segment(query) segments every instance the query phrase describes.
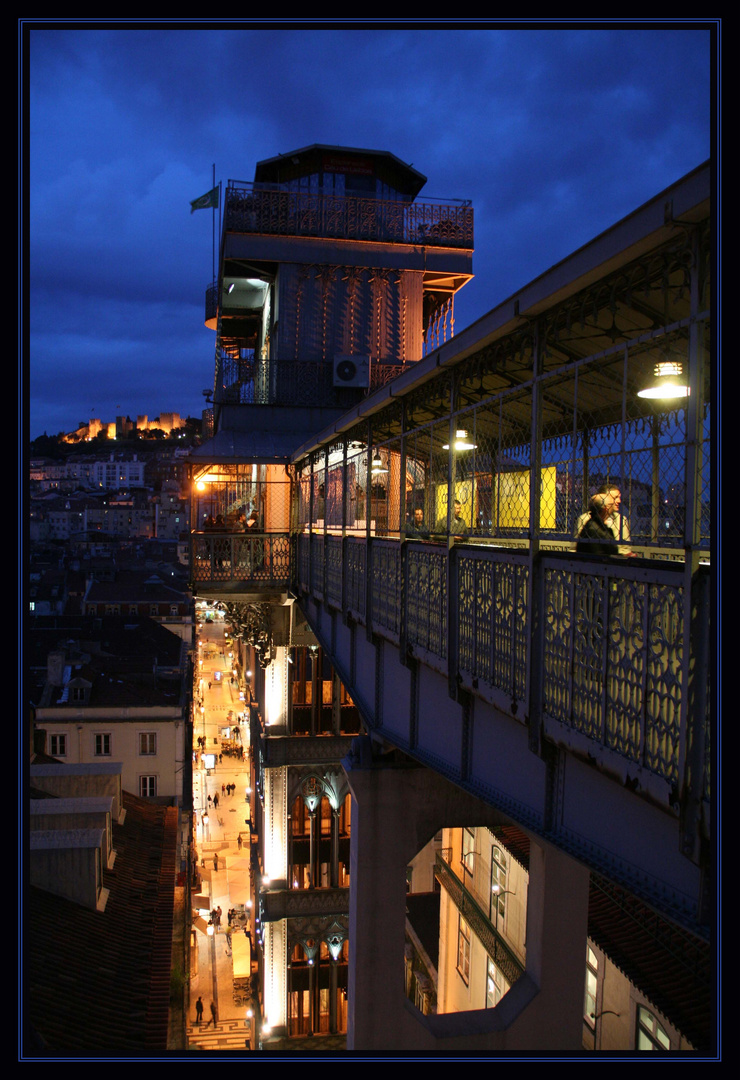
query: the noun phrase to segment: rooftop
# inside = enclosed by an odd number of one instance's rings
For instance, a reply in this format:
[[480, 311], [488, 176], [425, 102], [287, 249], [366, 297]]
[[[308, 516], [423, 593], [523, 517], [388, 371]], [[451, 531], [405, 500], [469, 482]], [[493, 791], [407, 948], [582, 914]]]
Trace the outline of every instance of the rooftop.
[[167, 1049], [177, 830], [177, 810], [158, 806], [124, 792], [125, 824], [113, 824], [113, 842], [117, 856], [113, 868], [103, 870], [103, 886], [111, 892], [104, 912], [97, 912], [31, 886], [26, 892], [28, 937], [26, 977], [27, 1002], [25, 1039], [27, 1053], [93, 1055], [152, 1053]]

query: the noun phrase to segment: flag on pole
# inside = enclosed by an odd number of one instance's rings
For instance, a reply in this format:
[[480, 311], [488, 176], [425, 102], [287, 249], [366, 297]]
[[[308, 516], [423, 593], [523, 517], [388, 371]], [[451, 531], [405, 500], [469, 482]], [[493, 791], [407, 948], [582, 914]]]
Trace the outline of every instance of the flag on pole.
[[217, 185], [208, 192], [197, 199], [190, 202], [191, 210], [191, 214], [199, 209], [214, 208], [218, 208], [219, 202], [219, 189]]

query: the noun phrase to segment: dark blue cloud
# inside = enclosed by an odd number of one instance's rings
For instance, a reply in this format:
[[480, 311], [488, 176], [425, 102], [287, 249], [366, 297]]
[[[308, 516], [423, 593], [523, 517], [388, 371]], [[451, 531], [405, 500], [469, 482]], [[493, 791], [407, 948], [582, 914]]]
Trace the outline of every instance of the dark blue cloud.
[[522, 285], [706, 159], [710, 152], [710, 36], [705, 28], [511, 28], [317, 29], [147, 27], [92, 29], [71, 25], [58, 29], [31, 29], [29, 123], [31, 314], [31, 434], [75, 426], [94, 404], [104, 419], [112, 419], [117, 405], [126, 413], [201, 412], [201, 390], [212, 382], [214, 335], [203, 327], [203, 293], [212, 276], [212, 226], [209, 212], [189, 213], [189, 202], [210, 188], [214, 161], [217, 180], [252, 179], [255, 162], [315, 142], [388, 149], [427, 176], [429, 196], [472, 198], [476, 215], [475, 279], [455, 302], [458, 331]]

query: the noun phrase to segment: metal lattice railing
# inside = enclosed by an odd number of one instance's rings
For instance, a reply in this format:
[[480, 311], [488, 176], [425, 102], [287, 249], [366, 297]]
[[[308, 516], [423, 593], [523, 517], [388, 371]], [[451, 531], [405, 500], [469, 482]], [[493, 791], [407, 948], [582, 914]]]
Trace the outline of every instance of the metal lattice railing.
[[[649, 572], [631, 560], [577, 559], [560, 554], [540, 556], [541, 596], [533, 594], [528, 554], [466, 544], [454, 548], [454, 574], [447, 548], [439, 544], [374, 539], [369, 546], [362, 538], [327, 536], [325, 549], [313, 536], [311, 580], [318, 585], [323, 576], [323, 552], [331, 549], [330, 603], [394, 644], [403, 644], [429, 665], [457, 677], [468, 689], [505, 709], [524, 723], [530, 713], [528, 679], [538, 625], [542, 634], [541, 706], [546, 728], [560, 725], [584, 738], [591, 754], [606, 751], [675, 787], [680, 782], [681, 716], [687, 693], [684, 654], [689, 642], [684, 625], [684, 570], [677, 564], [652, 565]], [[307, 591], [309, 535], [298, 537], [299, 587]], [[700, 761], [705, 773], [692, 781], [702, 791], [709, 791], [709, 750]], [[701, 726], [702, 747], [708, 746], [703, 715], [691, 721], [686, 738], [690, 741], [695, 723]], [[700, 623], [709, 614], [697, 608], [692, 617]], [[369, 576], [370, 611], [365, 610]], [[453, 613], [454, 625], [448, 626], [448, 609]], [[449, 597], [450, 580], [457, 591]]]
[[251, 584], [286, 588], [292, 583], [293, 573], [292, 541], [290, 535], [262, 534], [247, 536], [240, 534], [211, 532], [192, 535], [192, 578], [194, 583], [208, 583], [214, 586], [230, 584], [237, 584], [246, 588]]
[[649, 583], [629, 566], [591, 565], [587, 574], [574, 565], [545, 561], [544, 665], [544, 713], [672, 784], [677, 783], [684, 641], [681, 579], [675, 572], [656, 573]]
[[225, 192], [224, 227], [226, 231], [294, 236], [320, 237], [465, 248], [473, 248], [473, 207], [463, 201], [429, 202], [422, 199], [410, 203], [370, 198], [258, 189], [248, 183], [233, 187], [230, 183]]

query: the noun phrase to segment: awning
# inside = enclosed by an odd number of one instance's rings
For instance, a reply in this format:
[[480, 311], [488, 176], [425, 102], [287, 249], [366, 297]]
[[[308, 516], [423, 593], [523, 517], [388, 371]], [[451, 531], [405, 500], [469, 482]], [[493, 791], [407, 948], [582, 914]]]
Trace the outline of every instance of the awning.
[[233, 975], [235, 979], [247, 977], [251, 975], [251, 948], [249, 940], [243, 932], [234, 930], [231, 936], [232, 957], [233, 965]]
[[193, 920], [193, 927], [199, 930], [207, 936], [207, 931], [208, 923], [204, 918], [200, 916], [196, 916]]

